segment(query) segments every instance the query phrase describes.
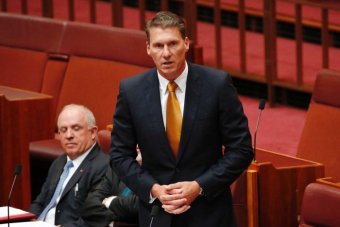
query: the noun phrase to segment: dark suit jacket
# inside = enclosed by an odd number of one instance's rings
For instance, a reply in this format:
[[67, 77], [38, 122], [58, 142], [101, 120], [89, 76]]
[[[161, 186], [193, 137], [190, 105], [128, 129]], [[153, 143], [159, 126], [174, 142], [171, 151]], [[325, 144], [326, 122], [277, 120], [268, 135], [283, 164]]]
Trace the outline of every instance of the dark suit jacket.
[[[56, 207], [55, 224], [65, 226], [76, 226], [75, 223], [80, 216], [80, 212], [88, 193], [93, 186], [97, 184], [105, 174], [109, 163], [109, 156], [103, 152], [97, 144], [96, 144], [73, 175], [67, 184]], [[63, 154], [53, 162], [49, 170], [47, 178], [40, 193], [31, 205], [29, 211], [33, 213], [38, 217], [51, 200], [57, 185], [64, 166], [67, 160], [66, 154]], [[78, 184], [78, 192], [75, 193], [76, 184]]]
[[[124, 194], [126, 186], [123, 182], [119, 180], [118, 176], [113, 172], [109, 167], [105, 176], [101, 181], [89, 194], [85, 202], [82, 212], [81, 217], [84, 223], [78, 226], [91, 226], [95, 227], [106, 226], [113, 221], [118, 221], [130, 223], [138, 223], [138, 199], [136, 195], [132, 193], [132, 191], [128, 194]], [[111, 203], [108, 210], [102, 203], [103, 199], [107, 197], [113, 196], [113, 195], [117, 196]]]
[[[174, 216], [162, 211], [153, 221], [153, 226], [169, 227], [173, 218], [181, 218], [182, 222], [194, 227], [207, 226], [231, 226], [233, 221], [231, 193], [229, 186], [249, 165], [253, 156], [251, 140], [247, 119], [244, 114], [243, 109], [229, 75], [224, 72], [206, 67], [188, 63], [188, 72], [182, 130], [178, 159], [173, 156], [167, 139], [162, 118], [158, 78], [156, 69], [152, 69], [139, 75], [127, 79], [121, 82], [113, 123], [115, 127], [112, 133], [112, 143], [111, 164], [119, 176], [138, 196], [140, 200], [139, 221], [140, 227], [148, 226], [150, 222], [150, 211], [152, 207], [149, 203], [151, 187], [154, 183], [165, 184], [181, 181], [189, 181], [196, 180], [203, 189], [206, 196], [198, 197], [192, 204], [190, 209], [183, 214]], [[137, 143], [142, 153], [142, 167], [135, 160]], [[222, 153], [222, 144], [227, 149]]]

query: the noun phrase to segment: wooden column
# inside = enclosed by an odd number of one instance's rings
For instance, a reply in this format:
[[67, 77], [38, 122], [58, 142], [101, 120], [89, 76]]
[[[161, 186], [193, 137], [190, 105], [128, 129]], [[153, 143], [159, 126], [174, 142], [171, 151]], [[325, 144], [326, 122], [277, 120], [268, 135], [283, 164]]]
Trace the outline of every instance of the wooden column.
[[0, 191], [0, 204], [5, 205], [7, 203], [9, 191], [13, 180], [13, 175], [16, 164], [22, 164], [22, 174], [16, 179], [16, 184], [13, 191], [10, 206], [22, 209], [27, 210], [31, 202], [30, 172], [29, 151], [29, 142], [35, 140], [44, 139], [53, 137], [53, 127], [54, 121], [52, 111], [52, 97], [38, 93], [21, 90], [3, 86], [0, 86], [0, 158], [1, 162], [0, 169], [0, 180], [1, 184]]

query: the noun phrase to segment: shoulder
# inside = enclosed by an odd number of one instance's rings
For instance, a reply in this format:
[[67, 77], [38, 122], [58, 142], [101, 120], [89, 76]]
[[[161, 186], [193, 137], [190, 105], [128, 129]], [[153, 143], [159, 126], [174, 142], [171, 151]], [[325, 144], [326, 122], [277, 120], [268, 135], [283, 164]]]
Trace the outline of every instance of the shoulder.
[[93, 148], [89, 154], [87, 158], [91, 163], [92, 166], [97, 167], [104, 167], [106, 168], [108, 166], [110, 159], [109, 155], [102, 150], [98, 144], [96, 144]]
[[232, 79], [230, 75], [225, 71], [210, 67], [206, 66], [189, 63], [188, 65], [189, 69], [188, 73], [190, 77], [193, 77], [193, 79], [197, 79], [201, 80], [204, 84], [209, 85], [209, 84], [216, 87], [224, 86], [227, 84], [231, 85], [232, 83]]
[[121, 86], [123, 86], [127, 88], [134, 88], [135, 86], [139, 86], [153, 79], [152, 77], [156, 76], [157, 78], [157, 72], [156, 68], [152, 68], [152, 69], [146, 71], [125, 79], [120, 82], [121, 84]]
[[230, 79], [230, 75], [225, 71], [218, 69], [206, 66], [189, 63], [188, 66], [189, 70], [188, 73], [191, 74], [196, 75], [203, 78], [204, 79], [214, 81], [214, 80], [218, 81], [221, 80]]
[[67, 158], [66, 154], [61, 154], [63, 155], [58, 156], [52, 163], [50, 167], [50, 169], [63, 168], [66, 162]]

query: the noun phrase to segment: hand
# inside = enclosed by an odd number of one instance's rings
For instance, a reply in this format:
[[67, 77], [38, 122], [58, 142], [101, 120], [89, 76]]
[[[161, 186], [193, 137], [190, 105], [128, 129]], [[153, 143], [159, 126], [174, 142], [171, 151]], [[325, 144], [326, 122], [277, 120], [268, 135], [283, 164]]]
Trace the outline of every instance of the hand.
[[170, 213], [175, 214], [179, 214], [184, 212], [190, 208], [191, 207], [186, 205], [187, 200], [181, 194], [181, 189], [172, 188], [168, 189], [169, 187], [168, 185], [164, 185], [154, 184], [151, 190], [151, 193], [152, 197], [157, 198], [162, 204], [163, 209], [167, 212]]
[[189, 205], [199, 196], [200, 190], [201, 189], [199, 184], [195, 181], [182, 181], [184, 182], [179, 182], [165, 186], [170, 194], [180, 194], [182, 198], [185, 198], [186, 200], [186, 205]]
[[200, 188], [199, 184], [195, 181], [186, 181], [184, 182], [179, 182], [165, 186], [165, 188], [167, 192], [167, 194], [163, 195], [162, 194], [160, 199], [161, 199], [163, 206], [162, 206], [164, 210], [170, 213], [177, 214], [178, 214], [182, 213], [186, 211], [190, 208], [190, 204], [197, 198], [200, 192]]

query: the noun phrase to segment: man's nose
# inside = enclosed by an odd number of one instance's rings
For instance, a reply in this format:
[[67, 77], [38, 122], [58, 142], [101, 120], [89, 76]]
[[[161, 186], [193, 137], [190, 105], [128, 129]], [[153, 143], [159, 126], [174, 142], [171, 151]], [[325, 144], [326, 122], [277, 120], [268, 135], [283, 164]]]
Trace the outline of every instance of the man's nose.
[[69, 128], [66, 132], [66, 136], [65, 134], [66, 138], [73, 138], [74, 135], [72, 130], [70, 129]]
[[170, 48], [166, 45], [165, 44], [163, 51], [163, 56], [166, 57], [170, 56], [171, 54]]

